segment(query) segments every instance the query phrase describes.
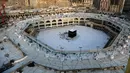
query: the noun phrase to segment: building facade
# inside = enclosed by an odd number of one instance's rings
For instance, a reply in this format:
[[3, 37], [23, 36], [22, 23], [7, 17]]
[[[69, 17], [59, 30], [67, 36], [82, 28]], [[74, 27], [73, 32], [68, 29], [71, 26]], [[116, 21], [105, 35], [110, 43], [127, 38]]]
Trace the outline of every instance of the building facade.
[[[75, 6], [80, 7], [78, 6], [91, 7], [89, 8], [93, 7], [102, 12], [106, 12], [121, 13], [123, 10], [124, 7], [124, 10], [128, 10], [130, 6], [130, 0], [15, 0], [11, 1], [13, 0], [8, 0], [7, 6], [8, 5], [13, 5], [14, 7], [18, 7], [25, 8], [23, 7], [27, 8], [26, 7], [38, 8], [42, 8], [52, 6], [66, 7], [71, 6]], [[124, 5], [125, 3], [125, 7]]]
[[94, 0], [93, 3], [93, 5], [94, 7], [102, 12], [107, 12], [118, 13], [122, 13], [123, 8], [124, 6], [125, 0]]
[[98, 11], [100, 8], [100, 1], [102, 0], [93, 0], [93, 5]]
[[26, 0], [25, 3], [26, 1], [26, 6], [29, 6], [33, 8], [40, 8], [52, 6], [61, 6], [59, 7], [69, 6], [70, 4], [71, 3], [67, 0]]
[[130, 0], [125, 0], [124, 8], [123, 11], [127, 11], [125, 12], [130, 11]]
[[18, 8], [16, 7], [21, 8], [25, 7], [25, 0], [15, 0], [11, 1], [13, 0], [8, 0], [8, 3], [7, 1], [6, 6], [10, 6]]

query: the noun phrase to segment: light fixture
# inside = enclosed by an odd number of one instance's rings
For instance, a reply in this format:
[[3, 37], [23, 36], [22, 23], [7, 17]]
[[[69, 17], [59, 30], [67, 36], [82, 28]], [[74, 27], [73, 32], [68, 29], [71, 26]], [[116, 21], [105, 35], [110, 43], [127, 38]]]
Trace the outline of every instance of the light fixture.
[[119, 52], [122, 54], [124, 54], [124, 51]]
[[16, 31], [14, 34], [18, 35], [17, 34]]
[[21, 38], [21, 35], [17, 36], [20, 38]]
[[26, 39], [23, 40], [26, 41]]
[[3, 36], [3, 39], [7, 39], [6, 35], [4, 38]]
[[124, 42], [128, 43], [130, 41], [127, 40]]
[[123, 46], [123, 48], [126, 48], [127, 47], [125, 43]]
[[114, 55], [110, 55], [112, 56], [109, 58], [114, 59]]

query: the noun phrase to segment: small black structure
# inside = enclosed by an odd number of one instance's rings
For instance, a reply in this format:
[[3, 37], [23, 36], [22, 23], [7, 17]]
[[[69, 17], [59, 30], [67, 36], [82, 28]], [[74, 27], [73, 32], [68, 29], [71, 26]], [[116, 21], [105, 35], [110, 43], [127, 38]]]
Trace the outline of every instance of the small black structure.
[[34, 67], [35, 66], [35, 62], [32, 62], [27, 65], [29, 67]]
[[77, 30], [74, 30], [72, 29], [68, 31], [68, 37], [73, 38], [77, 35]]

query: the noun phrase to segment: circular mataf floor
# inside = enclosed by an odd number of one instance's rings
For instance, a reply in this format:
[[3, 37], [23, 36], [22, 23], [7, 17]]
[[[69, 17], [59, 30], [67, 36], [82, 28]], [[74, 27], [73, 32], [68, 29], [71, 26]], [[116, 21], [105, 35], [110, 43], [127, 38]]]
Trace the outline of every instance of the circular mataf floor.
[[[81, 26], [75, 25], [77, 26], [69, 26], [61, 27], [45, 29], [41, 29], [37, 36], [37, 39], [43, 43], [44, 43], [55, 49], [60, 50], [72, 51], [87, 50], [100, 48], [100, 49], [104, 47], [108, 41], [110, 37], [105, 33], [102, 31], [94, 29], [89, 27]], [[69, 30], [71, 29], [73, 29], [77, 30], [77, 36], [74, 38], [70, 40], [65, 39], [61, 37], [61, 33], [62, 34], [68, 31]]]

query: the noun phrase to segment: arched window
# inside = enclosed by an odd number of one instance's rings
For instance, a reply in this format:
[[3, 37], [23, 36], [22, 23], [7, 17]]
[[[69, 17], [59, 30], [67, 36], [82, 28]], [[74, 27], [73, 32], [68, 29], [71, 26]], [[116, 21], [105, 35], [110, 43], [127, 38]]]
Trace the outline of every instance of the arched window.
[[60, 20], [59, 18], [58, 22], [62, 22], [61, 18]]
[[89, 18], [86, 18], [86, 20], [89, 20]]
[[79, 19], [77, 18], [73, 19], [77, 21]]
[[46, 23], [50, 23], [49, 19], [47, 22], [46, 20]]
[[75, 24], [79, 23], [78, 22], [78, 18], [75, 18], [74, 21]]
[[38, 24], [38, 22], [35, 23]]
[[84, 21], [84, 18], [80, 18], [80, 21]]
[[52, 23], [52, 25], [56, 25], [56, 20], [53, 20]]
[[56, 20], [51, 21], [54, 22], [56, 22]]
[[44, 22], [45, 21], [40, 21], [40, 24], [43, 24]]
[[62, 24], [62, 20], [60, 18], [58, 21], [58, 25], [61, 25]]

